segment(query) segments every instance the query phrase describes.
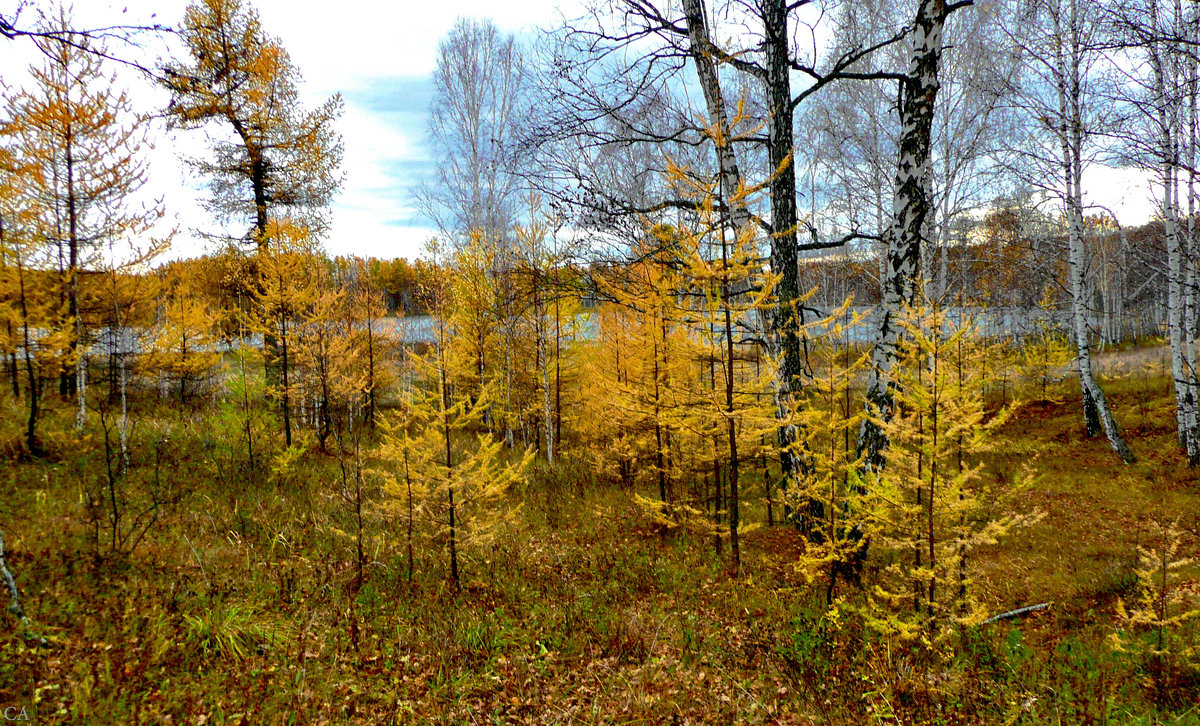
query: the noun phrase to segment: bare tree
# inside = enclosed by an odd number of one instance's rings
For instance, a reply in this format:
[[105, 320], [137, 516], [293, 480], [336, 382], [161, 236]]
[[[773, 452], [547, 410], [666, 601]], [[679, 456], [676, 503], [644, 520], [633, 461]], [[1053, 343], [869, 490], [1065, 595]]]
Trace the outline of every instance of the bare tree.
[[1095, 160], [1097, 133], [1107, 124], [1097, 100], [1098, 66], [1103, 45], [1096, 7], [1080, 0], [1022, 0], [1013, 8], [1023, 32], [1011, 36], [1024, 60], [1025, 75], [1016, 87], [1019, 103], [1028, 117], [1027, 127], [1036, 131], [1021, 154], [1023, 178], [1062, 203], [1068, 244], [1068, 289], [1071, 301], [1071, 332], [1077, 355], [1085, 427], [1089, 437], [1104, 432], [1115, 452], [1127, 463], [1133, 460], [1093, 371], [1087, 282], [1089, 265], [1084, 235], [1083, 175], [1086, 167]]
[[[1167, 252], [1166, 289], [1167, 326], [1176, 409], [1178, 446], [1186, 453], [1190, 466], [1200, 465], [1200, 382], [1196, 370], [1197, 269], [1196, 208], [1196, 147], [1197, 143], [1196, 74], [1197, 11], [1193, 5], [1186, 13], [1181, 0], [1144, 0], [1119, 5], [1112, 10], [1120, 46], [1142, 62], [1127, 66], [1122, 96], [1136, 112], [1137, 122], [1122, 135], [1127, 159], [1139, 166], [1158, 173], [1159, 206]], [[1186, 195], [1186, 216], [1180, 197]]]
[[[940, 303], [947, 303], [951, 284], [949, 255], [954, 227], [972, 210], [984, 206], [995, 194], [997, 182], [1002, 181], [1004, 149], [1007, 140], [1017, 134], [1017, 115], [1009, 110], [1011, 82], [1018, 72], [1019, 60], [1002, 29], [1006, 16], [990, 3], [971, 12], [957, 13], [948, 19], [946, 48], [932, 136], [929, 190], [933, 199], [933, 207], [927, 219], [929, 244], [922, 248], [922, 275], [927, 299]], [[959, 281], [958, 292], [964, 292]]]
[[[150, 77], [156, 77], [156, 72], [141, 62], [124, 54], [110, 52], [112, 44], [136, 49], [143, 38], [170, 32], [169, 28], [155, 22], [102, 24], [89, 27], [79, 26], [73, 23], [69, 26], [57, 26], [49, 21], [53, 12], [37, 8], [31, 0], [18, 0], [10, 10], [0, 11], [0, 36], [8, 40], [30, 40], [40, 52], [51, 58], [65, 46], [95, 57], [130, 67]], [[153, 12], [149, 17], [152, 22], [158, 15]]]
[[490, 20], [460, 19], [439, 46], [437, 64], [434, 74], [434, 97], [430, 110], [429, 130], [437, 161], [435, 183], [417, 192], [425, 210], [448, 235], [461, 240], [476, 230], [492, 243], [507, 237], [514, 219], [522, 185], [514, 165], [518, 163], [516, 133], [526, 80], [525, 62], [513, 35], [502, 35]]

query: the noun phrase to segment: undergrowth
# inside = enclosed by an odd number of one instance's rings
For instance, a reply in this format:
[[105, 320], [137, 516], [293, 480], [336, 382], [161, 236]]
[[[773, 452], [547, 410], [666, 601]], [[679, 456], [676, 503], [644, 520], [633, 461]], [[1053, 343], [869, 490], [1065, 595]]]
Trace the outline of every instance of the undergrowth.
[[[1200, 724], [1200, 677], [1193, 657], [1197, 624], [1190, 620], [1171, 633], [1179, 657], [1164, 659], [1137, 645], [1150, 635], [1121, 631], [1132, 647], [1112, 648], [1120, 604], [1144, 593], [1138, 555], [1164, 516], [1177, 521], [1180, 552], [1197, 552], [1197, 480], [1172, 447], [1168, 384], [1159, 376], [1133, 374], [1111, 380], [1111, 399], [1138, 452], [1139, 464], [1119, 469], [1103, 441], [1083, 439], [1077, 419], [1078, 396], [1063, 388], [1057, 400], [1029, 403], [1000, 431], [1002, 446], [989, 456], [983, 474], [1000, 482], [1033, 475], [1020, 506], [1045, 512], [1043, 520], [971, 560], [978, 596], [994, 613], [1045, 601], [1054, 605], [1023, 618], [961, 628], [934, 648], [905, 647], [864, 627], [849, 608], [831, 610], [792, 565], [805, 540], [790, 527], [756, 527], [744, 535], [742, 572], [732, 577], [709, 537], [683, 528], [663, 532], [634, 502], [634, 493], [591, 473], [581, 461], [538, 465], [529, 481], [509, 491], [519, 515], [488, 542], [463, 553], [461, 590], [447, 580], [444, 543], [433, 536], [417, 542], [409, 583], [403, 530], [386, 509], [372, 509], [366, 532], [364, 582], [356, 588], [351, 513], [338, 493], [339, 460], [316, 450], [288, 453], [277, 467], [250, 467], [188, 411], [148, 410], [134, 436], [135, 468], [152, 466], [153, 441], [170, 440], [172, 498], [140, 544], [124, 552], [93, 536], [99, 514], [86, 507], [86, 476], [102, 467], [104, 451], [73, 444], [68, 409], [52, 413], [43, 459], [22, 458], [9, 442], [20, 434], [4, 423], [4, 488], [0, 516], [30, 627], [8, 620], [0, 631], [0, 706], [25, 707], [34, 723], [120, 723], [292, 724], [309, 723], [667, 723]], [[132, 475], [120, 504], [138, 512], [150, 494]], [[1175, 572], [1180, 582], [1196, 582], [1197, 572], [1190, 565]], [[765, 519], [761, 502], [749, 501], [749, 519]]]

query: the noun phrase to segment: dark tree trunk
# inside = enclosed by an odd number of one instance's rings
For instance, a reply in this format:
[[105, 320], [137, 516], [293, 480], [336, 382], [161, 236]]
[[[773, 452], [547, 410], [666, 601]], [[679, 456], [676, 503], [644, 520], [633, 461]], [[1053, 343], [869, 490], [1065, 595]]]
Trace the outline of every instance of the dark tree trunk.
[[[768, 124], [768, 155], [771, 177], [769, 186], [772, 218], [770, 258], [772, 272], [780, 276], [775, 288], [776, 307], [770, 313], [771, 331], [780, 361], [776, 384], [777, 414], [782, 422], [778, 430], [782, 491], [786, 494], [789, 482], [796, 476], [807, 472], [806, 461], [795, 449], [799, 436], [795, 426], [787, 423], [801, 388], [804, 364], [799, 335], [800, 320], [798, 307], [801, 295], [798, 266], [798, 253], [796, 191], [793, 139], [794, 118], [790, 80], [787, 0], [764, 0], [762, 10], [765, 38], [765, 83], [770, 114]], [[819, 502], [812, 502], [809, 508], [814, 516], [818, 516]]]
[[737, 443], [737, 430], [734, 403], [735, 385], [735, 365], [729, 272], [728, 242], [724, 239], [725, 231], [722, 227], [721, 251], [723, 270], [721, 295], [724, 309], [724, 331], [726, 350], [725, 383], [726, 415], [729, 457], [729, 477], [728, 482], [730, 543], [732, 562], [735, 572], [740, 570], [740, 539], [738, 530], [740, 522], [739, 493], [739, 459]]
[[[79, 317], [80, 313], [78, 295], [79, 248], [78, 227], [78, 201], [75, 195], [74, 172], [73, 138], [68, 125], [66, 143], [66, 181], [68, 224], [68, 285], [67, 289], [68, 315], [72, 329], [68, 345], [68, 360], [73, 360], [76, 356], [81, 354], [79, 350], [82, 326]], [[75, 370], [66, 371], [66, 395], [76, 395], [79, 382]]]

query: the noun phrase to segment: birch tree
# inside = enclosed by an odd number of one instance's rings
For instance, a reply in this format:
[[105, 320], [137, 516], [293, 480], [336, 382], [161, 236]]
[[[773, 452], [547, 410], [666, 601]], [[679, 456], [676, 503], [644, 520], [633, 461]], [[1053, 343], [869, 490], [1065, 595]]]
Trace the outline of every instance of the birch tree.
[[526, 72], [522, 53], [513, 35], [503, 35], [490, 20], [459, 19], [439, 45], [437, 64], [433, 76], [434, 96], [430, 110], [429, 133], [438, 161], [434, 183], [417, 192], [427, 213], [436, 220], [444, 233], [461, 242], [476, 229], [490, 245], [506, 236], [515, 219], [522, 181], [515, 167], [519, 162], [516, 139], [524, 99]]
[[1067, 285], [1070, 296], [1070, 324], [1079, 372], [1085, 430], [1090, 437], [1103, 432], [1122, 461], [1131, 463], [1133, 456], [1121, 434], [1093, 370], [1087, 289], [1089, 263], [1084, 236], [1084, 216], [1083, 175], [1094, 159], [1096, 135], [1105, 122], [1096, 95], [1098, 53], [1101, 41], [1095, 6], [1075, 0], [1035, 0], [1017, 7], [1025, 32], [1013, 39], [1023, 54], [1027, 74], [1020, 86], [1019, 101], [1029, 118], [1032, 147], [1022, 154], [1025, 178], [1061, 202], [1067, 243]]
[[908, 68], [900, 87], [900, 132], [891, 227], [886, 233], [887, 248], [881, 304], [866, 393], [867, 417], [860, 428], [858, 448], [866, 470], [881, 468], [888, 441], [883, 425], [892, 417], [895, 382], [890, 377], [896, 363], [902, 330], [899, 319], [904, 309], [920, 302], [919, 274], [922, 244], [926, 242], [926, 217], [930, 211], [928, 179], [935, 106], [939, 88], [939, 73], [943, 49], [943, 33], [949, 13], [964, 6], [961, 2], [949, 6], [944, 0], [921, 0], [912, 27]]
[[1192, 466], [1200, 465], [1200, 384], [1196, 370], [1197, 267], [1196, 208], [1196, 38], [1197, 10], [1193, 7], [1186, 13], [1180, 0], [1146, 0], [1121, 6], [1114, 14], [1128, 51], [1141, 61], [1126, 74], [1126, 97], [1137, 114], [1137, 121], [1124, 136], [1127, 154], [1134, 163], [1157, 175], [1158, 206], [1167, 254], [1166, 287], [1167, 328], [1175, 402], [1178, 444]]

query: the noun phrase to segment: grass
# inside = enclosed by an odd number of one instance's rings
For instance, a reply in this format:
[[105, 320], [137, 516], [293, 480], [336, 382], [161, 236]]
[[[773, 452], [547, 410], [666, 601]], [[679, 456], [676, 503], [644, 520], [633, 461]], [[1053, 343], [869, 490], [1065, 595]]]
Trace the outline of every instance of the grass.
[[144, 411], [137, 436], [171, 430], [174, 486], [184, 494], [134, 552], [112, 554], [95, 545], [80, 499], [81, 482], [102, 459], [72, 444], [69, 405], [51, 415], [46, 460], [5, 463], [0, 518], [35, 634], [6, 621], [0, 632], [0, 706], [25, 706], [34, 723], [377, 724], [408, 723], [841, 723], [1200, 724], [1200, 678], [1182, 663], [1165, 674], [1169, 698], [1157, 700], [1151, 662], [1110, 649], [1117, 600], [1132, 591], [1135, 554], [1157, 518], [1179, 519], [1188, 552], [1197, 552], [1200, 488], [1174, 447], [1169, 383], [1140, 350], [1104, 357], [1107, 390], [1139, 461], [1123, 467], [1103, 440], [1082, 437], [1077, 397], [1065, 383], [1056, 402], [1028, 402], [1000, 434], [1006, 445], [986, 462], [988, 477], [1024, 483], [1018, 505], [1045, 517], [974, 559], [977, 592], [994, 612], [1050, 600], [1055, 606], [1025, 619], [962, 631], [952, 648], [933, 657], [896, 648], [849, 619], [833, 623], [792, 564], [804, 541], [789, 527], [760, 527], [744, 535], [744, 574], [731, 578], [708, 538], [658, 534], [624, 492], [564, 463], [512, 494], [522, 505], [520, 518], [487, 545], [464, 553], [463, 590], [449, 586], [441, 543], [426, 538], [418, 544], [414, 583], [407, 583], [402, 528], [375, 509], [370, 520], [366, 585], [355, 592], [350, 513], [336, 494], [337, 460], [314, 451], [281, 476], [232, 477], [187, 411]]

